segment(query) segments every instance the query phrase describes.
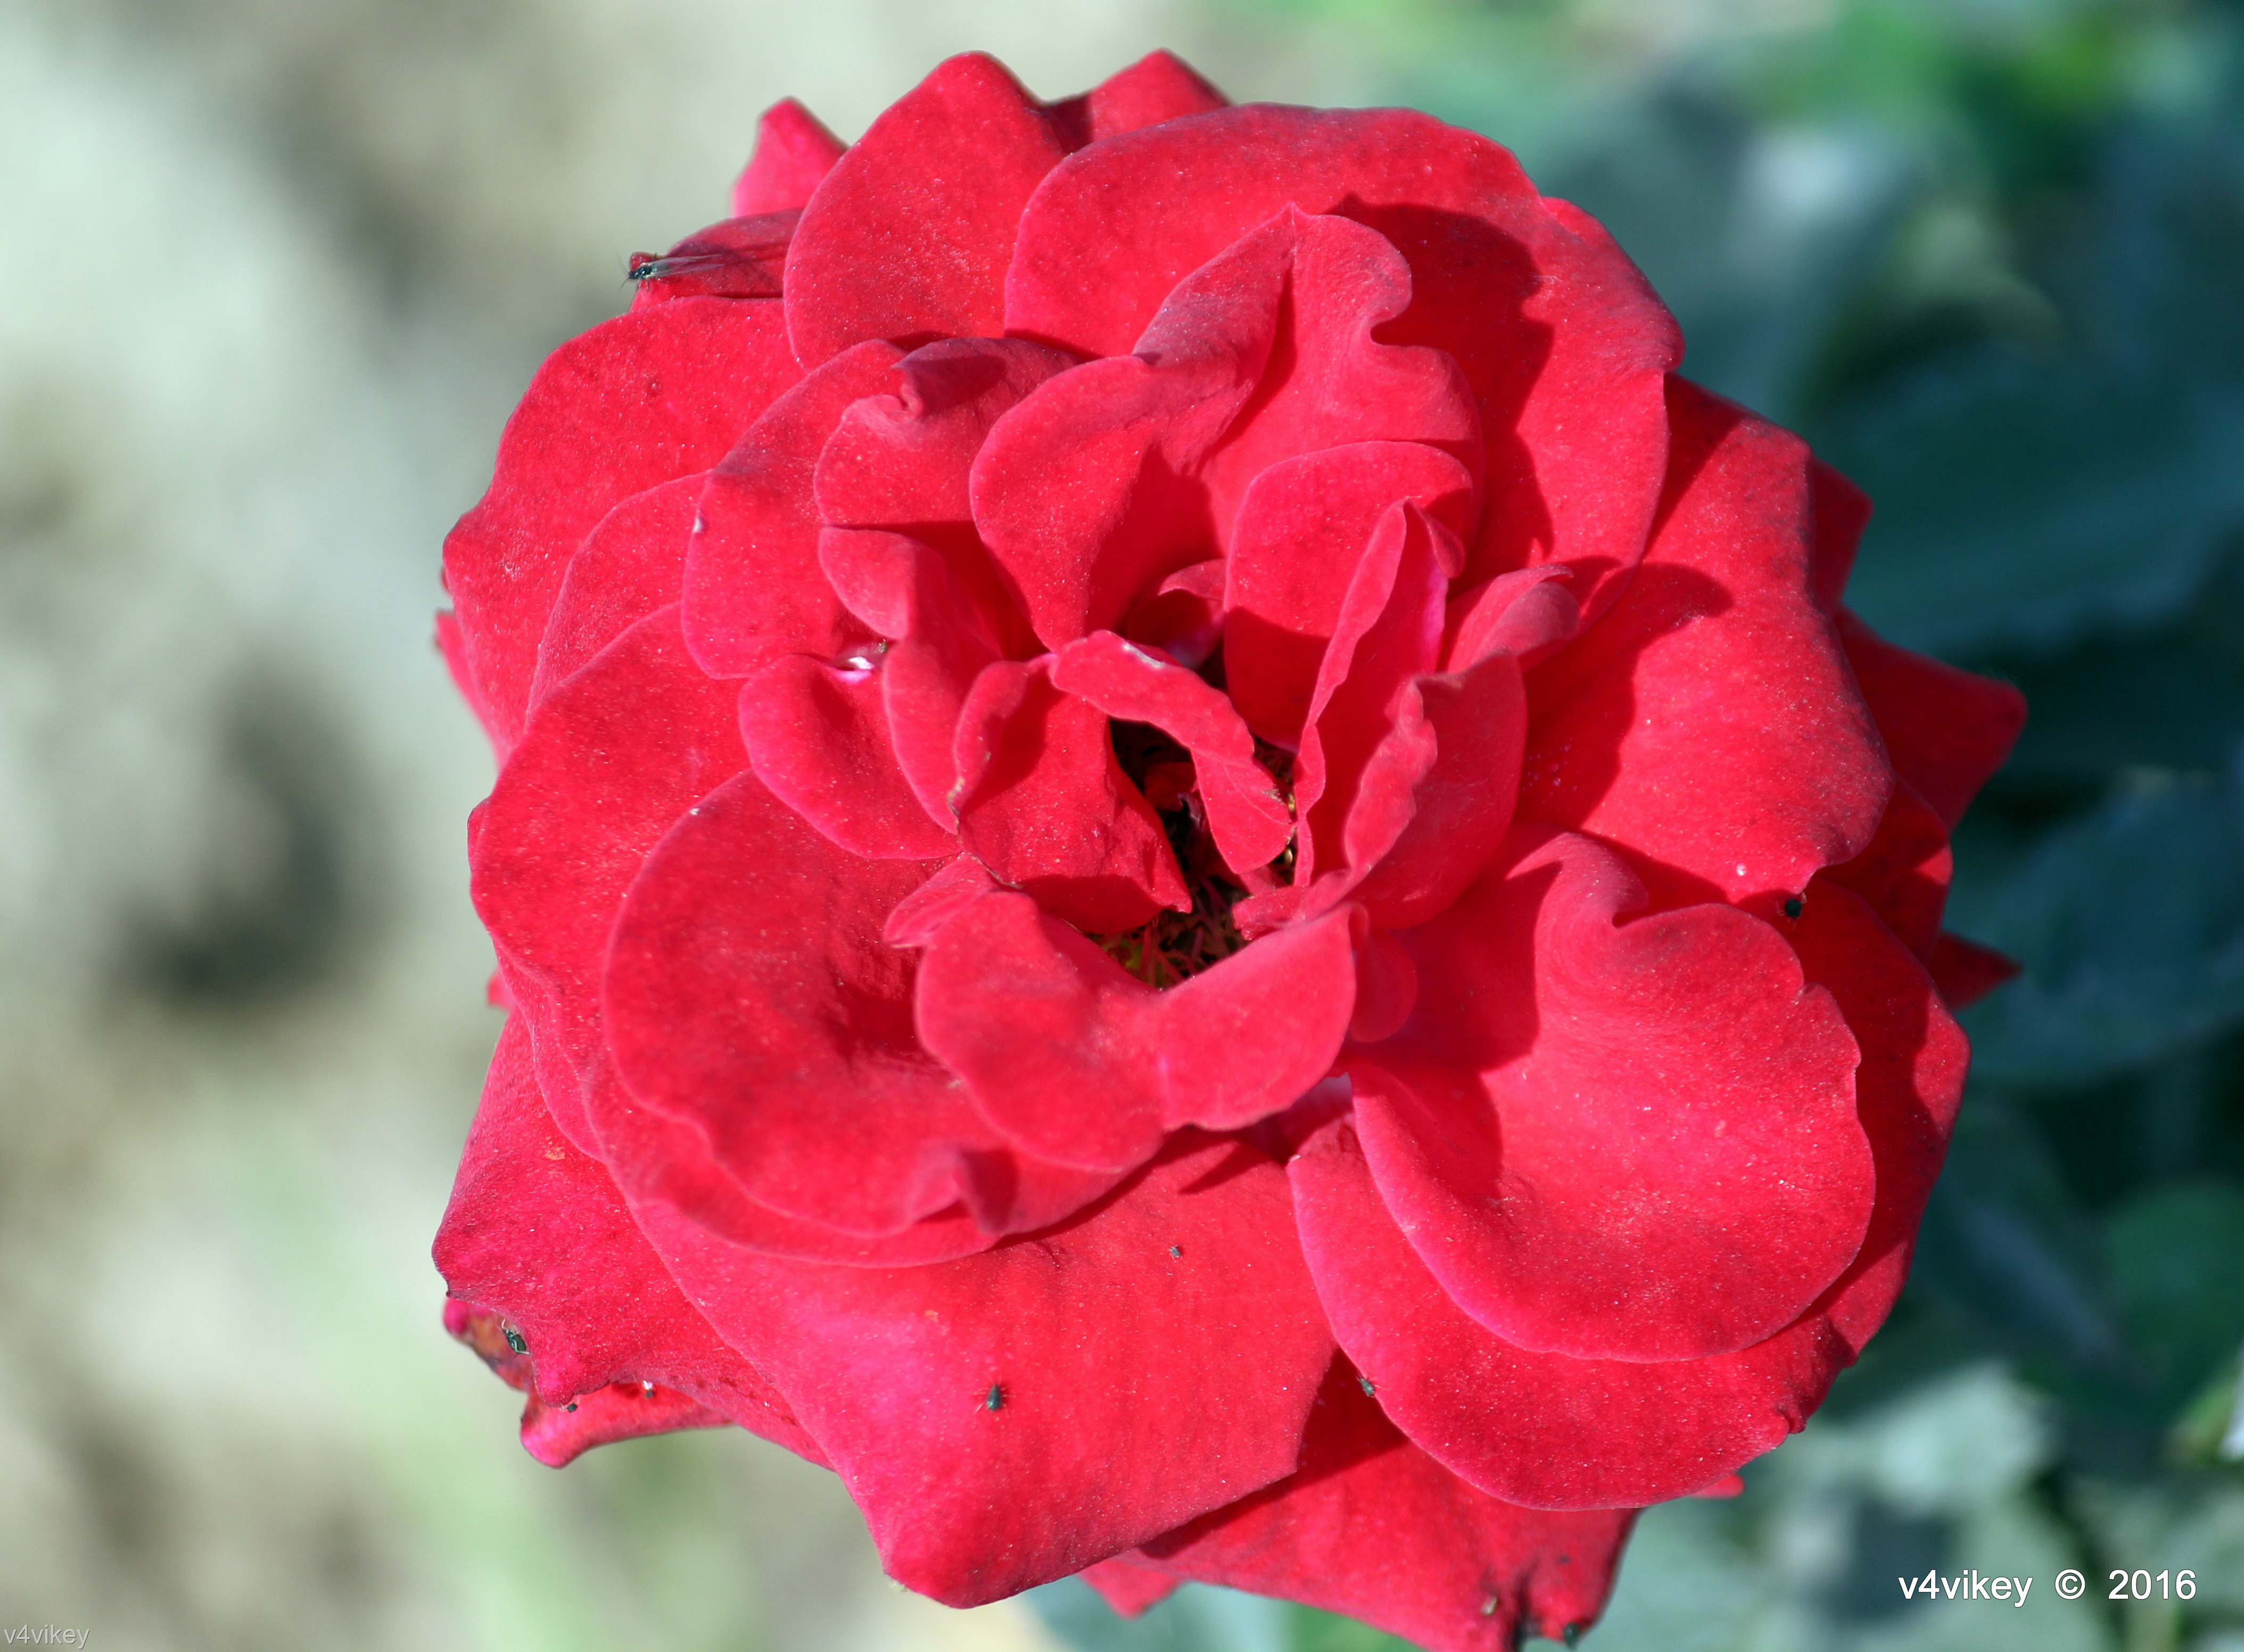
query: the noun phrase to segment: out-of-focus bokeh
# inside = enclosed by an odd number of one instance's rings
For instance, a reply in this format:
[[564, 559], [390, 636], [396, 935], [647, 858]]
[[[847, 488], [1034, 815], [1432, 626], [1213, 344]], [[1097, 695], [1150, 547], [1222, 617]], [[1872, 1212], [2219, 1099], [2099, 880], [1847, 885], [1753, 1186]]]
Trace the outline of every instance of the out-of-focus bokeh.
[[[2027, 973], [1968, 1019], [1979, 1055], [1963, 1127], [1896, 1322], [1805, 1434], [1747, 1473], [1746, 1494], [1647, 1514], [1596, 1648], [2244, 1649], [2244, 1436], [2234, 1403], [2244, 1329], [2244, 10], [2207, 0], [1116, 0], [1066, 7], [988, 0], [0, 0], [0, 1622], [80, 1629], [114, 1648], [767, 1649], [1360, 1652], [1395, 1644], [1343, 1622], [1200, 1589], [1123, 1626], [1074, 1584], [964, 1615], [894, 1591], [832, 1477], [733, 1432], [606, 1446], [557, 1475], [513, 1443], [514, 1397], [442, 1333], [427, 1250], [497, 1022], [481, 1000], [489, 955], [465, 900], [463, 825], [490, 761], [427, 643], [441, 535], [480, 490], [505, 412], [545, 349], [625, 302], [624, 260], [716, 217], [763, 105], [794, 93], [848, 136], [950, 51], [994, 49], [1046, 96], [1076, 91], [1158, 44], [1177, 48], [1239, 98], [1415, 105], [1490, 133], [1610, 225], [1682, 318], [1693, 374], [1805, 432], [1879, 502], [1855, 586], [1859, 607], [1896, 638], [2021, 682], [2035, 720], [1959, 842], [1955, 927], [2014, 952]], [[2024, 1608], [1902, 1597], [1898, 1579], [1976, 1570], [2039, 1580]], [[2149, 1599], [2106, 1599], [2112, 1569], [2152, 1578]], [[2092, 1580], [2082, 1602], [2053, 1598], [2064, 1566]]]

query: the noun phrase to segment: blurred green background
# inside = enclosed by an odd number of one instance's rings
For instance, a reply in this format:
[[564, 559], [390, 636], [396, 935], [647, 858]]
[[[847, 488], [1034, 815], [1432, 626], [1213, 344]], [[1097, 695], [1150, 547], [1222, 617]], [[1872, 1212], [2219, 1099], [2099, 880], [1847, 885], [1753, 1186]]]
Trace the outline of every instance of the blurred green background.
[[[1603, 218], [1682, 319], [1691, 374], [1803, 432], [1878, 502], [1852, 597], [1889, 637], [2019, 682], [2034, 706], [2025, 738], [1960, 834], [1952, 926], [2018, 956], [2024, 976], [1966, 1016], [1977, 1053], [1970, 1095], [1908, 1292], [1888, 1330], [1803, 1435], [1747, 1471], [1745, 1495], [1648, 1513], [1596, 1649], [2244, 1649], [2244, 7], [2201, 0], [1105, 0], [1059, 13], [1024, 1], [836, 0], [814, 13], [764, 0], [0, 0], [0, 1622], [82, 1628], [114, 1647], [1352, 1651], [1397, 1645], [1342, 1621], [1197, 1588], [1125, 1626], [1072, 1584], [966, 1615], [894, 1592], [831, 1478], [735, 1433], [609, 1446], [555, 1475], [514, 1446], [512, 1396], [442, 1335], [427, 1248], [497, 1021], [480, 1001], [488, 955], [465, 903], [462, 820], [490, 773], [426, 641], [442, 531], [479, 489], [504, 411], [545, 348], [622, 304], [624, 258], [714, 217], [760, 106], [794, 92], [849, 135], [946, 51], [984, 46], [1054, 96], [1166, 43], [1241, 98], [1417, 105], [1514, 146], [1541, 185]], [[1902, 1600], [1897, 1577], [1972, 1569], [2038, 1579], [2025, 1608]], [[2110, 1601], [2105, 1575], [2193, 1570], [2194, 1598]], [[2092, 1580], [2078, 1604], [2050, 1592], [2065, 1565]]]

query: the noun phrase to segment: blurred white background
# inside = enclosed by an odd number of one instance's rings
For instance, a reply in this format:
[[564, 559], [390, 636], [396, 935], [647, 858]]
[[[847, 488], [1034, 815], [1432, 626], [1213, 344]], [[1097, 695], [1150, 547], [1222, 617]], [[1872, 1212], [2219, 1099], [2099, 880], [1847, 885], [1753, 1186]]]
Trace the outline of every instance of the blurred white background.
[[741, 1434], [699, 1434], [605, 1449], [556, 1475], [514, 1443], [517, 1399], [439, 1328], [440, 1285], [426, 1257], [497, 1020], [482, 1000], [490, 955], [466, 900], [463, 821], [490, 781], [489, 758], [429, 644], [442, 534], [481, 489], [505, 413], [545, 349], [625, 304], [624, 260], [717, 218], [763, 106], [793, 93], [848, 137], [950, 51], [990, 48], [1046, 97], [1076, 91], [1158, 44], [1178, 48], [1236, 95], [1347, 102], [1354, 88], [1338, 56], [1162, 0], [1075, 4], [837, 0], [0, 0], [0, 1621], [86, 1630], [98, 1648], [1035, 1649], [1052, 1644], [1024, 1608], [955, 1614], [891, 1589], [834, 1480]]

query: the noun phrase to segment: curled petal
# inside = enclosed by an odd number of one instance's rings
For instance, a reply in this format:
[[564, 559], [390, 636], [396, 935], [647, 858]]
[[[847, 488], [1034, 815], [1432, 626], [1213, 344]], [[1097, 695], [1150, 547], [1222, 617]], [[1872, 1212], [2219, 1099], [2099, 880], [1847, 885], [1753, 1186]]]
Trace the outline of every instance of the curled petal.
[[831, 844], [772, 797], [754, 774], [740, 774], [679, 819], [633, 882], [616, 922], [605, 984], [607, 1040], [619, 1075], [640, 1106], [702, 1133], [707, 1156], [749, 1197], [783, 1214], [864, 1238], [894, 1235], [963, 1201], [989, 1237], [1060, 1219], [1110, 1184], [1071, 1172], [1044, 1173], [1006, 1149], [949, 1074], [919, 1047], [911, 1022], [916, 961], [882, 939], [890, 911], [936, 869], [929, 862], [862, 860]]
[[1178, 281], [1287, 206], [1358, 219], [1392, 243], [1410, 266], [1410, 307], [1380, 332], [1389, 345], [1437, 345], [1453, 355], [1476, 401], [1487, 455], [1487, 507], [1468, 577], [1474, 581], [1531, 563], [1562, 561], [1576, 566], [1584, 613], [1594, 617], [1626, 581], [1651, 524], [1666, 458], [1666, 425], [1660, 379], [1682, 353], [1674, 323], [1639, 273], [1596, 223], [1565, 203], [1541, 199], [1509, 154], [1491, 142], [1410, 111], [1320, 111], [1251, 105], [1178, 120], [1102, 143], [1061, 163], [1028, 204], [1007, 285], [1007, 329], [1101, 356], [1128, 351]]
[[799, 100], [786, 98], [768, 108], [759, 119], [755, 152], [732, 188], [732, 208], [736, 218], [801, 209], [846, 148]]
[[875, 640], [838, 598], [819, 565], [820, 528], [813, 491], [816, 458], [849, 407], [862, 398], [893, 390], [900, 351], [875, 341], [843, 353], [776, 401], [714, 468], [705, 488], [686, 566], [683, 624], [695, 657], [712, 677], [746, 677], [781, 656], [795, 652], [835, 659], [852, 648]]
[[1044, 908], [1089, 934], [1119, 933], [1139, 927], [1162, 907], [1189, 911], [1192, 902], [1157, 814], [1119, 765], [1105, 718], [1094, 706], [1055, 687], [1049, 657], [1024, 665], [1003, 661], [987, 667], [976, 681], [957, 718], [956, 806], [960, 842], [1003, 883], [1028, 891]]
[[1819, 867], [1850, 860], [1867, 846], [1885, 808], [1893, 775], [1836, 638], [1811, 593], [1808, 456], [1800, 440], [1678, 379], [1669, 396], [1676, 439], [1660, 524], [1633, 582], [1612, 611], [1535, 671], [1531, 686], [1533, 713], [1524, 763], [1521, 815], [1615, 841], [1674, 881], [1677, 900], [1799, 891]]
[[905, 778], [890, 742], [878, 655], [860, 668], [839, 667], [800, 655], [774, 662], [743, 686], [739, 701], [742, 738], [757, 777], [772, 793], [837, 846], [855, 854], [878, 859], [925, 860], [955, 853], [955, 838], [930, 819]]
[[1829, 995], [1805, 985], [1797, 959], [1771, 927], [1726, 906], [1700, 907], [1618, 921], [1643, 903], [1642, 888], [1614, 854], [1586, 840], [1531, 828], [1516, 831], [1508, 858], [1440, 918], [1403, 934], [1421, 981], [1411, 1023], [1387, 1047], [1398, 1064], [1357, 1080], [1357, 1127], [1382, 1194], [1434, 1275], [1465, 1312], [1517, 1347], [1639, 1362], [1700, 1357], [1744, 1348], [1790, 1322], [1835, 1278], [1860, 1249], [1875, 1195], [1871, 1151], [1855, 1113], [1856, 1044]]
[[821, 1442], [866, 1518], [889, 1576], [952, 1606], [977, 1605], [1077, 1571], [1294, 1472], [1304, 1424], [1333, 1347], [1294, 1241], [1284, 1174], [1243, 1143], [1184, 1142], [1116, 1197], [1065, 1227], [948, 1264], [903, 1270], [832, 1268], [756, 1257], [658, 1210], [641, 1213], [657, 1248], [723, 1336], [772, 1378]]
[[[1114, 627], [1166, 575], [1230, 545], [1242, 496], [1263, 469], [1306, 451], [1361, 441], [1424, 442], [1448, 448], [1457, 461], [1477, 461], [1476, 411], [1452, 364], [1440, 351], [1375, 342], [1372, 330], [1408, 304], [1409, 277], [1395, 251], [1375, 233], [1342, 218], [1307, 216], [1287, 206], [1179, 283], [1127, 354], [1087, 363], [1051, 381], [998, 424], [974, 472], [975, 516], [991, 550], [1018, 587], [1037, 635], [1053, 647], [1092, 630]], [[1476, 510], [1469, 462], [1459, 516], [1469, 523]]]
[[1350, 583], [1384, 515], [1406, 499], [1457, 533], [1466, 531], [1472, 478], [1450, 455], [1419, 443], [1381, 442], [1347, 444], [1289, 458], [1262, 470], [1243, 492], [1226, 567], [1224, 648], [1227, 685], [1240, 713], [1258, 735], [1290, 745], [1300, 741], [1325, 651], [1339, 624]]
[[1355, 1001], [1354, 915], [1345, 909], [1260, 941], [1173, 988], [1159, 992], [1128, 975], [1098, 947], [1021, 896], [1000, 892], [963, 907], [934, 936], [920, 974], [916, 1024], [923, 1044], [963, 1079], [986, 1116], [1024, 1150], [1061, 1163], [1118, 1169], [1145, 1162], [1168, 1131], [1190, 1123], [1234, 1130], [1285, 1108], [1326, 1075], [1345, 1035]]
[[1114, 718], [1152, 725], [1163, 730], [1191, 753], [1212, 836], [1227, 864], [1235, 868], [1261, 866], [1275, 858], [1293, 834], [1292, 813], [1271, 776], [1254, 758], [1254, 738], [1226, 695], [1180, 665], [1155, 658], [1113, 633], [1102, 631], [1069, 644], [1054, 657], [1052, 683]]
[[799, 379], [776, 307], [694, 298], [604, 322], [558, 348], [541, 367], [503, 435], [491, 487], [446, 541], [444, 579], [456, 614], [458, 651], [491, 723], [495, 744], [509, 746], [522, 729], [540, 644], [568, 563], [587, 535], [618, 502], [666, 482], [710, 468], [772, 401]]

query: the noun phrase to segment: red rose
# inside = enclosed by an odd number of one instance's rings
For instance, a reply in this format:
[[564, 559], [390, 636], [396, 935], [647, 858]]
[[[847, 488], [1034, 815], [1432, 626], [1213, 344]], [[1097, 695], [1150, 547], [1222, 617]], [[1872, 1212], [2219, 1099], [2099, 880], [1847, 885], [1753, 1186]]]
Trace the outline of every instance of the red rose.
[[948, 61], [846, 151], [793, 104], [771, 111], [727, 220], [636, 266], [632, 309], [557, 351], [507, 428], [491, 489], [449, 542], [443, 648], [504, 765], [470, 831], [475, 890], [510, 1014], [437, 1250], [455, 1326], [531, 1396], [524, 1438], [545, 1461], [648, 1430], [737, 1422], [842, 1474], [898, 1580], [961, 1605], [1085, 1570], [1125, 1608], [1200, 1578], [1335, 1608], [1438, 1648], [1500, 1647], [1595, 1616], [1633, 1509], [1712, 1487], [1800, 1425], [1891, 1306], [1957, 1100], [1967, 1052], [1947, 1008], [1999, 967], [1939, 932], [1952, 825], [2021, 720], [2015, 693], [1882, 644], [1838, 606], [1865, 502], [1793, 437], [1678, 379], [1673, 320], [1602, 230], [1483, 138], [1412, 112], [1234, 107], [1160, 53], [1075, 100], [1040, 105], [986, 57]]

